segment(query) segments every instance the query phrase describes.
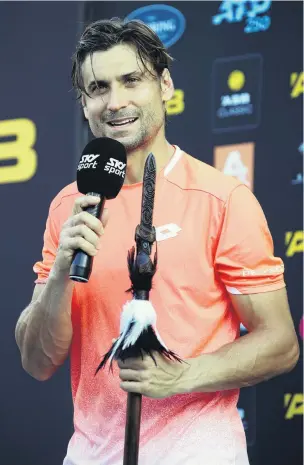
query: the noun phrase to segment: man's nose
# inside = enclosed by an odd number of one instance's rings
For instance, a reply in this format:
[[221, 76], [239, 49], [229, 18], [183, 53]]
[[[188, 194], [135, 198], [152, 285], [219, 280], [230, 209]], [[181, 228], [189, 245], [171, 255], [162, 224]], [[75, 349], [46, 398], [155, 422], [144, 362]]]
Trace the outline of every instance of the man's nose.
[[111, 111], [117, 111], [123, 108], [127, 107], [128, 103], [124, 90], [125, 89], [112, 88], [109, 93], [109, 98], [108, 102], [107, 109]]

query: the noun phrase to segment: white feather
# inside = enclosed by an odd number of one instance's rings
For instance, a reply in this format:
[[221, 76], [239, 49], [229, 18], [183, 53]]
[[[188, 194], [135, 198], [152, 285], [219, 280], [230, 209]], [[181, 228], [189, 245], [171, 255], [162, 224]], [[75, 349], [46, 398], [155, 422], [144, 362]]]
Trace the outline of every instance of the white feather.
[[[156, 328], [156, 323], [157, 315], [151, 301], [134, 299], [127, 302], [123, 307], [120, 324], [120, 335], [115, 343], [110, 357], [110, 361], [112, 360], [118, 347], [122, 345], [123, 350], [135, 344], [137, 340], [144, 330], [151, 326], [153, 327], [156, 336], [165, 349], [168, 350], [161, 338]], [[129, 330], [132, 323], [134, 323], [131, 330]]]

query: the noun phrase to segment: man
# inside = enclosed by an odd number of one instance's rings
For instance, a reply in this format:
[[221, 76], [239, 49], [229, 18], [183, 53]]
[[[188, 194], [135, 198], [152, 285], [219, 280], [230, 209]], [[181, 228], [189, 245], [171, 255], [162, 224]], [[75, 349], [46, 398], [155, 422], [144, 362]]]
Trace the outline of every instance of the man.
[[[263, 212], [256, 199], [246, 186], [188, 155], [165, 139], [165, 104], [173, 96], [174, 88], [169, 69], [171, 58], [154, 32], [140, 22], [98, 21], [87, 27], [78, 44], [73, 63], [73, 82], [80, 95], [85, 116], [95, 137], [108, 136], [123, 143], [128, 154], [125, 184], [116, 199], [107, 202], [107, 208], [100, 221], [82, 210], [87, 206], [96, 204], [99, 199], [80, 196], [75, 183], [64, 188], [51, 203], [44, 237], [43, 260], [35, 264], [34, 269], [38, 275], [32, 301], [20, 316], [16, 328], [16, 337], [25, 370], [39, 381], [49, 379], [70, 353], [75, 432], [69, 444], [64, 465], [122, 465], [127, 391], [143, 394], [139, 465], [248, 465], [245, 435], [236, 407], [240, 388], [254, 384], [291, 370], [298, 360], [299, 348], [288, 306], [281, 260], [273, 256], [273, 244]], [[120, 315], [130, 284], [126, 262], [127, 252], [134, 243], [135, 228], [139, 221], [144, 163], [150, 151], [155, 155], [158, 170], [155, 197], [154, 223], [157, 228], [158, 252], [158, 267], [150, 297], [157, 311], [158, 329], [167, 346], [188, 362], [181, 364], [158, 356], [156, 366], [149, 356], [116, 364], [113, 375], [104, 370], [93, 376], [102, 357], [119, 333]], [[89, 283], [82, 284], [69, 281], [69, 269], [74, 251], [79, 248], [96, 258]], [[248, 334], [239, 338], [240, 321], [248, 330]]]

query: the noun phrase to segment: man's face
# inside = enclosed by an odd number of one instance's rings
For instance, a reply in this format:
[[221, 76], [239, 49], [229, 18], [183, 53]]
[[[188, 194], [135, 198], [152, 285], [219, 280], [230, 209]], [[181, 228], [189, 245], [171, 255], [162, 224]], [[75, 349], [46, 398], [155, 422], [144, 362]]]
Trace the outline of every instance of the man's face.
[[165, 116], [164, 103], [172, 97], [174, 89], [169, 73], [166, 69], [161, 79], [152, 75], [144, 68], [133, 47], [126, 44], [117, 45], [106, 51], [93, 52], [92, 58], [87, 56], [82, 66], [84, 85], [89, 96], [83, 95], [82, 99], [85, 117], [88, 119], [91, 130], [95, 137], [109, 137], [115, 139], [124, 144], [128, 152], [144, 145], [153, 139], [163, 125]]

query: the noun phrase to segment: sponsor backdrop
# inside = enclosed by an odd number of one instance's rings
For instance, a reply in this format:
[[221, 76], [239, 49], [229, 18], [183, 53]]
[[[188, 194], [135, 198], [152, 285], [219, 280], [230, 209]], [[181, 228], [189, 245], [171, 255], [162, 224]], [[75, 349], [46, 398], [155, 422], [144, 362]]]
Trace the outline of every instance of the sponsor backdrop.
[[[167, 105], [168, 120], [167, 131], [168, 139], [196, 157], [239, 179], [251, 188], [263, 207], [273, 236], [276, 254], [284, 259], [291, 310], [301, 345], [301, 359], [293, 372], [241, 392], [239, 411], [246, 431], [250, 458], [253, 465], [301, 465], [302, 459], [303, 387], [302, 383], [303, 349], [303, 307], [302, 294], [303, 226], [302, 207], [303, 185], [303, 64], [302, 25], [303, 7], [301, 2], [240, 1], [208, 2], [20, 2], [0, 2], [1, 95], [0, 120], [0, 188], [2, 195], [2, 243], [7, 245], [0, 254], [6, 265], [2, 270], [2, 319], [0, 339], [6, 376], [0, 387], [0, 462], [9, 465], [60, 465], [72, 430], [72, 415], [68, 363], [48, 383], [39, 383], [23, 373], [14, 339], [14, 327], [20, 312], [28, 302], [32, 292], [34, 275], [31, 270], [33, 262], [40, 257], [44, 225], [50, 200], [66, 184], [73, 180], [80, 152], [92, 136], [70, 91], [70, 58], [83, 23], [102, 18], [117, 16], [142, 19], [156, 31], [175, 59], [172, 70], [175, 87], [174, 97]], [[10, 209], [8, 202], [22, 207]]]
[[72, 411], [68, 364], [46, 383], [40, 383], [22, 371], [19, 353], [14, 337], [14, 329], [19, 314], [28, 303], [32, 294], [35, 276], [31, 269], [34, 261], [41, 256], [42, 238], [50, 201], [61, 188], [74, 179], [73, 163], [76, 150], [75, 133], [75, 112], [78, 107], [71, 92], [70, 72], [71, 64], [70, 58], [75, 44], [79, 19], [78, 4], [70, 2], [0, 2], [0, 58], [1, 62], [0, 83], [1, 100], [0, 109], [0, 202], [1, 222], [1, 302], [0, 351], [2, 355], [2, 374], [0, 386], [0, 465], [60, 465], [72, 429]]

